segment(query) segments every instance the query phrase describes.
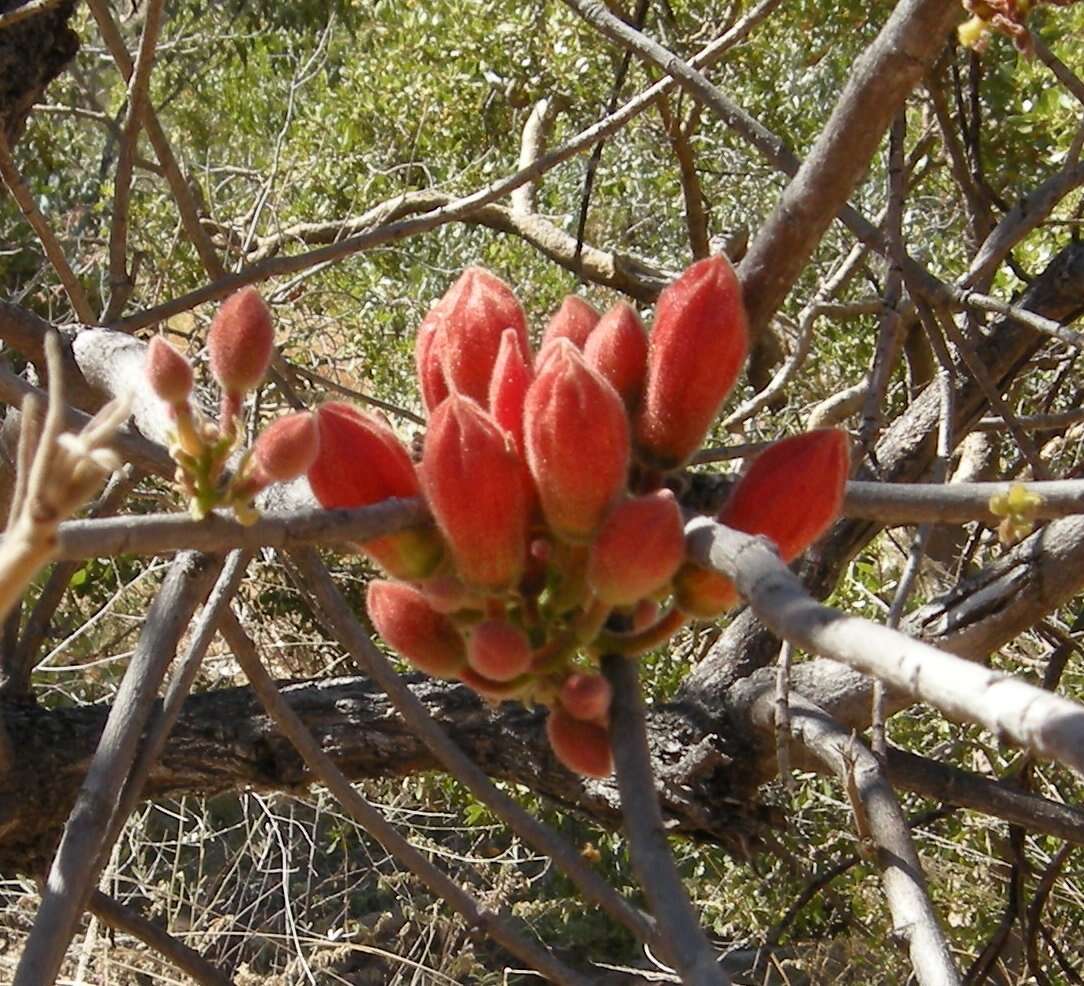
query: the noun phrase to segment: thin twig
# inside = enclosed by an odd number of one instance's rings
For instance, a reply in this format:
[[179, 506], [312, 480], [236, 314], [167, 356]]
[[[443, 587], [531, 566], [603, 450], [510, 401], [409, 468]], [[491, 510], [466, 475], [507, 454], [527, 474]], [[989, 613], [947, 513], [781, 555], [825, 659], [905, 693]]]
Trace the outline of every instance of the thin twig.
[[628, 839], [630, 856], [640, 884], [668, 946], [671, 957], [683, 983], [693, 986], [730, 983], [719, 964], [717, 952], [706, 937], [680, 878], [668, 843], [656, 792], [656, 784], [647, 737], [644, 706], [635, 660], [621, 655], [607, 654], [601, 660], [602, 669], [613, 688], [614, 696], [611, 714], [610, 736], [616, 776], [621, 797], [624, 828]]
[[365, 831], [376, 839], [405, 866], [464, 917], [470, 927], [478, 927], [513, 955], [555, 982], [572, 986], [588, 986], [589, 980], [572, 970], [543, 946], [522, 936], [497, 914], [485, 907], [411, 845], [387, 820], [382, 813], [358, 792], [319, 745], [301, 720], [281, 695], [263, 666], [255, 647], [232, 612], [227, 609], [222, 624], [222, 633], [264, 707], [301, 756], [315, 777], [329, 789], [343, 807]]
[[199, 986], [234, 986], [232, 978], [214, 965], [193, 949], [169, 933], [158, 924], [142, 916], [134, 909], [96, 889], [91, 895], [87, 909], [109, 927], [124, 932], [141, 941], [171, 964], [189, 976]]
[[16, 166], [5, 134], [0, 130], [0, 175], [10, 191], [20, 210], [36, 234], [49, 261], [57, 275], [79, 320], [86, 324], [94, 324], [95, 314], [82, 285], [68, 262], [63, 249], [45, 218], [38, 207]]
[[137, 755], [139, 740], [150, 717], [159, 684], [194, 611], [210, 587], [219, 566], [206, 557], [190, 553], [178, 557], [149, 610], [140, 641], [115, 698], [110, 715], [68, 821], [45, 885], [42, 901], [16, 970], [13, 986], [48, 986], [54, 982], [80, 917], [94, 888], [102, 844], [130, 767]]
[[440, 763], [481, 802], [485, 804], [527, 843], [550, 857], [577, 885], [585, 897], [596, 904], [640, 939], [669, 955], [669, 945], [659, 934], [653, 921], [633, 907], [590, 867], [574, 849], [505, 794], [497, 789], [481, 769], [466, 755], [437, 723], [361, 627], [318, 556], [311, 548], [291, 552], [291, 557], [304, 577], [306, 590], [317, 601], [330, 630], [361, 670], [377, 682], [406, 721]]
[[128, 220], [132, 175], [140, 127], [145, 114], [144, 110], [162, 17], [164, 0], [147, 0], [139, 49], [134, 70], [129, 81], [127, 97], [128, 105], [118, 144], [109, 243], [110, 298], [102, 320], [108, 324], [120, 315], [135, 285], [127, 265], [128, 243]]
[[[877, 858], [887, 899], [892, 913], [895, 936], [907, 944], [917, 981], [923, 986], [958, 986], [960, 981], [950, 950], [930, 901], [923, 871], [906, 822], [891, 786], [885, 777], [877, 758], [848, 730], [841, 726], [815, 705], [796, 692], [792, 697], [791, 733], [845, 782], [849, 777], [854, 784], [857, 800], [856, 815], [863, 814], [870, 838], [877, 847]], [[753, 715], [767, 728], [773, 720], [772, 704], [763, 700]]]

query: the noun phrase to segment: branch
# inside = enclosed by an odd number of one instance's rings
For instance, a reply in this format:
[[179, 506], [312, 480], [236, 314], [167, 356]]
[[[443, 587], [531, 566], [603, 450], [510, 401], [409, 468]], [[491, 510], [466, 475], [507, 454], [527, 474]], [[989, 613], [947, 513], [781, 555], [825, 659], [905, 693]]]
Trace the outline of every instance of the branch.
[[621, 798], [623, 824], [628, 840], [629, 853], [641, 887], [650, 904], [682, 982], [691, 986], [727, 986], [730, 981], [719, 965], [718, 956], [704, 932], [681, 881], [667, 840], [662, 816], [655, 790], [656, 785], [646, 727], [644, 704], [635, 659], [609, 653], [602, 658], [602, 669], [614, 690], [610, 729], [615, 771]]
[[864, 619], [853, 617], [817, 603], [765, 542], [700, 518], [687, 525], [687, 540], [690, 556], [702, 565], [717, 570], [733, 580], [753, 611], [779, 636], [808, 651], [826, 656], [880, 679], [913, 698], [929, 703], [954, 720], [977, 723], [1001, 739], [1011, 740], [1037, 756], [1063, 763], [1084, 774], [1084, 707], [1011, 676], [994, 672]]
[[232, 979], [197, 952], [170, 934], [156, 923], [144, 917], [132, 908], [95, 889], [87, 908], [103, 922], [113, 928], [124, 932], [138, 939], [186, 974], [199, 986], [234, 986]]
[[387, 820], [384, 815], [358, 792], [316, 741], [290, 706], [282, 697], [261, 662], [254, 646], [233, 614], [226, 613], [222, 630], [262, 704], [317, 778], [327, 787], [356, 822], [437, 894], [464, 917], [470, 927], [478, 927], [512, 954], [556, 983], [572, 986], [588, 986], [589, 981], [569, 968], [546, 947], [519, 934], [494, 912], [486, 908], [411, 845]]
[[[862, 812], [877, 850], [877, 859], [893, 920], [895, 936], [907, 942], [917, 981], [923, 986], [949, 986], [960, 982], [949, 948], [930, 901], [923, 871], [906, 822], [894, 793], [877, 760], [866, 746], [819, 708], [799, 694], [792, 694], [790, 701], [791, 733], [845, 783], [852, 779], [861, 802], [855, 809]], [[765, 693], [753, 715], [763, 729], [771, 728], [774, 720], [772, 695]]]

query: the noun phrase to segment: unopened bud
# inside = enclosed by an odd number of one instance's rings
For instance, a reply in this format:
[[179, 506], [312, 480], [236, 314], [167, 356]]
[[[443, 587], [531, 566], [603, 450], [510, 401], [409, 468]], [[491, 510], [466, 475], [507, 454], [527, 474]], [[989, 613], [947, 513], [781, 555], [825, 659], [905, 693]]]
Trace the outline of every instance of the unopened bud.
[[562, 683], [558, 696], [561, 705], [568, 714], [581, 721], [602, 721], [608, 715], [612, 699], [612, 688], [607, 680], [599, 674], [590, 674], [577, 672], [572, 674]]
[[[315, 411], [319, 437], [318, 453], [307, 474], [314, 496], [326, 508], [364, 507], [391, 498], [412, 498], [420, 495], [420, 485], [408, 451], [385, 423], [347, 404], [329, 401]], [[391, 575], [405, 579], [422, 578], [432, 573], [443, 551], [438, 534], [430, 525], [406, 530], [367, 541], [360, 547]]]
[[580, 352], [566, 339], [555, 341], [541, 371], [528, 390], [525, 406], [525, 443], [528, 465], [536, 484], [547, 523], [561, 537], [572, 541], [589, 539], [626, 483], [629, 463], [629, 427], [623, 403], [614, 388], [586, 365]]
[[612, 606], [628, 606], [656, 592], [668, 584], [685, 557], [684, 531], [680, 511], [673, 493], [667, 489], [624, 501], [610, 512], [591, 545], [587, 571], [588, 583], [600, 599]]
[[[717, 518], [722, 524], [748, 534], [764, 536], [775, 542], [781, 560], [789, 563], [823, 534], [839, 514], [849, 472], [849, 441], [844, 431], [823, 428], [774, 443], [758, 456], [733, 489]], [[710, 619], [736, 604], [740, 598], [731, 580], [716, 572], [691, 564], [684, 567], [675, 580], [675, 599], [684, 613]]]
[[461, 636], [449, 618], [432, 610], [419, 590], [403, 583], [375, 580], [369, 584], [367, 592], [367, 610], [372, 623], [383, 640], [393, 649], [421, 670], [436, 677], [456, 678], [465, 665], [465, 648]]
[[226, 393], [239, 394], [252, 390], [263, 381], [271, 362], [274, 344], [274, 332], [270, 310], [256, 289], [250, 286], [237, 291], [222, 304], [214, 318], [207, 339], [212, 374]]
[[530, 644], [523, 630], [503, 619], [490, 619], [477, 624], [470, 632], [467, 647], [467, 660], [471, 668], [490, 681], [505, 682], [513, 680], [524, 674], [530, 669], [532, 657]]
[[418, 330], [415, 343], [415, 353], [416, 371], [424, 405], [430, 414], [448, 394], [440, 351], [442, 335], [440, 331], [443, 323], [438, 304], [423, 320]]
[[641, 402], [647, 367], [648, 339], [641, 320], [633, 308], [625, 302], [620, 302], [604, 315], [588, 339], [584, 349], [585, 361], [612, 384], [630, 410], [637, 408]]
[[457, 573], [469, 586], [491, 590], [505, 589], [515, 584], [523, 573], [527, 549], [530, 514], [529, 486], [526, 470], [511, 441], [493, 418], [471, 399], [454, 392], [434, 412], [425, 438], [421, 471], [426, 498], [438, 524], [450, 546]]
[[578, 720], [559, 707], [551, 709], [547, 719], [546, 730], [551, 747], [558, 760], [573, 772], [590, 777], [607, 778], [614, 771], [608, 730], [595, 723]]
[[252, 448], [252, 460], [256, 468], [271, 482], [288, 482], [305, 473], [316, 460], [319, 447], [319, 432], [315, 416], [309, 412], [298, 412], [281, 417], [270, 424], [257, 438]]
[[490, 412], [501, 427], [512, 437], [521, 453], [523, 449], [523, 413], [525, 397], [532, 379], [532, 372], [522, 352], [517, 335], [513, 329], [506, 329], [502, 335], [500, 347], [490, 383], [488, 404]]
[[586, 301], [576, 295], [568, 295], [551, 318], [544, 331], [540, 348], [540, 354], [551, 343], [561, 338], [568, 338], [580, 351], [584, 349], [587, 340], [601, 318], [598, 311]]
[[171, 406], [181, 405], [187, 402], [193, 386], [193, 371], [190, 362], [161, 336], [155, 336], [148, 345], [146, 357], [146, 374], [151, 387], [159, 398]]
[[720, 255], [696, 262], [660, 295], [649, 343], [647, 379], [636, 431], [637, 445], [650, 465], [670, 470], [687, 461], [700, 446], [736, 379], [746, 354], [747, 338], [746, 319], [739, 281], [727, 260]]
[[512, 290], [500, 279], [488, 271], [478, 267], [471, 267], [464, 272], [438, 305], [442, 322], [432, 347], [441, 361], [447, 386], [485, 406], [489, 395], [490, 382], [504, 330], [513, 328], [525, 361], [529, 352], [525, 315]]

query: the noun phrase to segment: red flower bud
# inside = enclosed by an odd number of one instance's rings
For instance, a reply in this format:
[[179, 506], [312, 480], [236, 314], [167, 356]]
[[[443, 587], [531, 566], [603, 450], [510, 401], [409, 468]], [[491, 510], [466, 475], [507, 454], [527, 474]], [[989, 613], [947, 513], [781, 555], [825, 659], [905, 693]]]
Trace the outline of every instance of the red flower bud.
[[551, 343], [560, 338], [567, 338], [582, 352], [589, 336], [601, 318], [595, 308], [578, 296], [568, 295], [551, 318], [543, 334], [540, 353]]
[[418, 585], [430, 606], [438, 612], [447, 614], [459, 612], [465, 609], [482, 609], [483, 602], [476, 594], [472, 592], [454, 575], [435, 575], [422, 581]]
[[600, 599], [611, 606], [628, 606], [666, 586], [682, 563], [685, 553], [683, 522], [674, 494], [667, 489], [650, 494], [626, 500], [614, 508], [604, 522], [591, 546], [587, 571], [588, 583]]
[[262, 382], [272, 359], [274, 342], [274, 334], [271, 312], [256, 289], [248, 286], [233, 294], [222, 304], [212, 322], [207, 341], [211, 371], [225, 393], [237, 394], [252, 390]]
[[632, 614], [632, 632], [638, 633], [654, 625], [659, 618], [660, 610], [660, 604], [656, 599], [645, 598], [638, 601]]
[[482, 268], [471, 267], [464, 272], [437, 306], [444, 326], [438, 328], [432, 349], [441, 360], [448, 387], [472, 398], [484, 407], [488, 398], [490, 381], [504, 331], [509, 328], [514, 329], [525, 361], [529, 353], [525, 316], [513, 292], [502, 280]]
[[578, 720], [559, 707], [551, 709], [547, 719], [546, 730], [551, 747], [557, 759], [569, 769], [581, 775], [598, 778], [608, 777], [613, 771], [612, 753], [607, 729], [595, 723]]
[[187, 402], [193, 386], [193, 371], [190, 362], [161, 336], [155, 336], [148, 345], [146, 356], [146, 370], [148, 381], [157, 396], [171, 406], [182, 405]]
[[448, 394], [448, 390], [440, 354], [440, 330], [443, 324], [438, 305], [432, 309], [422, 322], [416, 335], [415, 348], [416, 370], [424, 405], [430, 414]]
[[563, 708], [571, 716], [582, 721], [602, 721], [608, 715], [612, 699], [612, 689], [608, 681], [599, 674], [576, 673], [570, 675], [561, 686], [558, 697]]
[[[410, 498], [420, 496], [420, 487], [413, 464], [405, 447], [385, 423], [347, 404], [329, 401], [315, 411], [319, 435], [319, 453], [308, 471], [308, 479], [317, 500], [326, 508], [343, 508], [367, 506], [392, 497]], [[420, 578], [430, 574], [443, 552], [439, 538], [431, 527], [419, 527], [373, 539], [362, 545], [362, 550], [377, 561], [390, 575], [405, 579]]]
[[292, 480], [306, 472], [316, 459], [319, 447], [319, 433], [315, 416], [309, 412], [300, 412], [287, 415], [274, 421], [259, 435], [252, 448], [252, 462], [257, 471], [270, 482], [284, 482]]
[[[789, 563], [823, 534], [839, 514], [849, 472], [849, 443], [845, 433], [835, 429], [821, 429], [777, 441], [763, 451], [736, 485], [718, 516], [720, 523], [745, 533], [765, 536], [775, 542], [782, 560]], [[714, 616], [737, 603], [739, 597], [731, 581], [716, 572], [690, 565], [682, 570], [675, 582], [675, 592], [680, 608], [692, 615], [704, 617]]]
[[571, 342], [562, 338], [553, 343], [542, 369], [528, 391], [525, 406], [525, 442], [528, 465], [537, 487], [546, 521], [556, 534], [568, 540], [587, 540], [600, 525], [608, 509], [626, 483], [629, 463], [629, 427], [623, 404], [614, 388], [588, 367]]
[[461, 636], [449, 618], [432, 610], [418, 590], [404, 583], [375, 580], [370, 583], [367, 592], [367, 612], [376, 630], [387, 644], [421, 670], [436, 677], [456, 678], [465, 665], [465, 648]]
[[629, 409], [635, 409], [641, 401], [647, 367], [648, 339], [642, 323], [633, 308], [625, 302], [620, 302], [603, 316], [585, 344], [584, 353], [586, 362], [613, 385]]
[[521, 454], [523, 449], [523, 412], [525, 397], [533, 375], [520, 347], [517, 335], [513, 329], [506, 329], [502, 335], [500, 347], [490, 383], [488, 405], [491, 413], [499, 425], [512, 436]]
[[493, 418], [470, 398], [454, 393], [435, 410], [425, 438], [421, 474], [426, 497], [437, 522], [448, 541], [459, 578], [472, 587], [494, 590], [505, 589], [518, 581], [524, 569], [530, 514], [529, 487], [525, 469], [511, 442]]
[[489, 619], [478, 624], [471, 630], [467, 646], [467, 658], [469, 666], [480, 675], [492, 681], [501, 682], [511, 681], [526, 673], [530, 669], [532, 657], [530, 644], [523, 630], [503, 619]]
[[652, 465], [670, 470], [682, 464], [698, 449], [736, 379], [746, 354], [747, 339], [746, 320], [738, 278], [724, 256], [717, 256], [698, 261], [660, 295], [650, 339], [646, 388], [636, 430], [637, 445]]

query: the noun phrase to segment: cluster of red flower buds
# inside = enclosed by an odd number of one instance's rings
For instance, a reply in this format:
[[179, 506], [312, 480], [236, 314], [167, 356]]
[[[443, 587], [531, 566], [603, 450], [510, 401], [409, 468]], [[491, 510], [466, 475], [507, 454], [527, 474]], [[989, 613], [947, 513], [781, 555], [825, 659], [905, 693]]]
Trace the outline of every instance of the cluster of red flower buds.
[[234, 472], [227, 474], [227, 466], [238, 445], [243, 429], [242, 411], [245, 394], [259, 386], [267, 372], [273, 355], [274, 333], [270, 311], [255, 288], [243, 288], [224, 302], [213, 320], [207, 339], [211, 371], [221, 390], [219, 421], [208, 421], [191, 403], [194, 375], [190, 362], [159, 335], [148, 346], [146, 370], [151, 388], [168, 406], [173, 428], [169, 451], [177, 466], [175, 481], [188, 497], [193, 516], [199, 520], [217, 507], [230, 507], [241, 522], [250, 523], [257, 519], [252, 499], [271, 483], [288, 481], [303, 475], [316, 459], [319, 437], [314, 416], [306, 411], [280, 417], [263, 430], [250, 449], [241, 456]]
[[[429, 421], [418, 465], [385, 422], [348, 405], [328, 403], [316, 410], [321, 452], [307, 474], [314, 494], [325, 507], [359, 507], [391, 497], [424, 497], [435, 523], [381, 537], [360, 546], [389, 576], [369, 584], [367, 605], [372, 623], [389, 646], [428, 674], [464, 682], [492, 702], [513, 698], [549, 707], [547, 733], [554, 752], [567, 767], [587, 776], [607, 776], [613, 768], [608, 730], [612, 690], [597, 669], [602, 653], [642, 654], [662, 644], [690, 618], [715, 616], [739, 602], [731, 582], [686, 560], [682, 511], [666, 480], [698, 450], [743, 365], [748, 339], [739, 282], [725, 258], [715, 257], [694, 264], [660, 296], [650, 336], [633, 309], [621, 302], [603, 316], [579, 298], [569, 297], [550, 320], [537, 353], [532, 355], [524, 313], [510, 287], [486, 270], [469, 268], [426, 316], [417, 334], [416, 367]], [[844, 433], [825, 429], [785, 440], [764, 452], [734, 489], [719, 518], [735, 528], [773, 538], [788, 561], [820, 535], [838, 512], [848, 469], [848, 443]]]

